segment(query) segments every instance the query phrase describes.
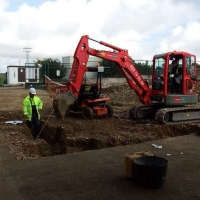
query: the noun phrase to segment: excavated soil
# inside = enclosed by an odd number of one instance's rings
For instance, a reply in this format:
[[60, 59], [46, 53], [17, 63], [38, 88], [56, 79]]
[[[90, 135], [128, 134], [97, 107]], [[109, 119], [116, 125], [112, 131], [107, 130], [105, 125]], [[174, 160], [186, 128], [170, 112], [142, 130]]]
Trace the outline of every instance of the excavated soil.
[[[18, 160], [24, 160], [37, 158], [45, 156], [49, 156], [87, 150], [105, 148], [140, 143], [153, 140], [189, 134], [192, 133], [199, 133], [199, 123], [187, 123], [175, 125], [165, 125], [157, 124], [153, 121], [148, 120], [142, 121], [136, 121], [129, 119], [129, 110], [131, 106], [140, 105], [140, 103], [134, 91], [130, 89], [126, 84], [122, 86], [112, 86], [102, 91], [105, 96], [110, 97], [110, 104], [113, 105], [115, 112], [114, 117], [111, 118], [99, 117], [92, 120], [85, 120], [80, 116], [71, 116], [61, 120], [56, 119], [53, 113], [52, 104], [52, 100], [46, 90], [37, 90], [37, 95], [40, 97], [44, 104], [43, 109], [41, 112], [41, 130], [40, 139], [33, 139], [24, 119], [22, 111], [22, 101], [28, 94], [28, 90], [23, 88], [1, 88], [0, 105], [0, 140], [9, 146], [10, 152], [14, 154]], [[17, 120], [23, 120], [23, 123], [14, 124], [6, 123], [9, 121], [14, 121]]]

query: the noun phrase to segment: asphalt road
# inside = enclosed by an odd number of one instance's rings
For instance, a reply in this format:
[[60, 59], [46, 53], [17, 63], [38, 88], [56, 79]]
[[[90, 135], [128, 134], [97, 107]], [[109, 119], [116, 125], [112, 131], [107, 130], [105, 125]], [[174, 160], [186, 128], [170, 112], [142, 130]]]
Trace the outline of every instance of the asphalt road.
[[[129, 199], [140, 200], [146, 199], [161, 200], [193, 200], [200, 199], [200, 145], [200, 136], [193, 134], [189, 135], [133, 145], [102, 149], [70, 154], [43, 158], [25, 161], [17, 161], [13, 155], [9, 153], [9, 148], [2, 143], [0, 145], [0, 199], [3, 200], [89, 200], [105, 200], [109, 199], [116, 200], [125, 200]], [[157, 156], [168, 159], [168, 167], [164, 187], [157, 189], [147, 189], [140, 187], [137, 183], [132, 180], [128, 179], [124, 176], [124, 158], [125, 154], [133, 153], [139, 151], [152, 151]], [[163, 145], [163, 149], [155, 149], [151, 143]], [[172, 154], [169, 156], [166, 154]]]

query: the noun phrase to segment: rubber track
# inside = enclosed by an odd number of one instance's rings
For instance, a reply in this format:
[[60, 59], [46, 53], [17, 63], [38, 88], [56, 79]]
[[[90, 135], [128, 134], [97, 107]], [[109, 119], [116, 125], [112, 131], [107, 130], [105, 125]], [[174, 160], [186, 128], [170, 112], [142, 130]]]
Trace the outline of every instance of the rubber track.
[[191, 110], [189, 111], [195, 110], [199, 110], [200, 113], [200, 107], [190, 106], [183, 106], [185, 107], [181, 107], [167, 108], [163, 108], [158, 110], [155, 115], [155, 121], [162, 124], [175, 124], [188, 122], [192, 123], [190, 122], [195, 122], [200, 121], [200, 119], [198, 120], [199, 119], [190, 120], [178, 121], [172, 122], [174, 121], [168, 121], [170, 122], [165, 121], [165, 115], [170, 112], [174, 113], [172, 112], [182, 111]]

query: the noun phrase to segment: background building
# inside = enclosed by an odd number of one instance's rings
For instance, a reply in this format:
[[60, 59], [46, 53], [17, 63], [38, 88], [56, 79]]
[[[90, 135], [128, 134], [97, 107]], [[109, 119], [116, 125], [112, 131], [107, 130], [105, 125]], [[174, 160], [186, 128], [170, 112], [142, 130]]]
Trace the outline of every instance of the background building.
[[[67, 69], [67, 71], [65, 79], [68, 79], [71, 71], [70, 69], [72, 68], [73, 58], [73, 56], [65, 56], [67, 57], [62, 57], [62, 63]], [[96, 63], [98, 62], [101, 62], [102, 60], [101, 58], [90, 56], [87, 64], [87, 67], [96, 67]], [[84, 76], [84, 78], [92, 78], [96, 77], [96, 72], [86, 72]]]
[[30, 66], [8, 66], [7, 69], [7, 83], [8, 85], [12, 84], [16, 84], [35, 83], [39, 83], [39, 69], [38, 67]]

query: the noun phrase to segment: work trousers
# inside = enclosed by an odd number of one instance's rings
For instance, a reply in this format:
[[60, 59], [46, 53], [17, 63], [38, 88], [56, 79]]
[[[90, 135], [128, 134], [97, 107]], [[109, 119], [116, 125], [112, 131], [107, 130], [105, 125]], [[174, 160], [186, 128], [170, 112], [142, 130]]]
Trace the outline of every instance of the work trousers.
[[175, 78], [169, 78], [168, 87], [168, 93], [176, 93], [181, 94], [182, 92], [182, 81], [179, 82], [181, 83], [177, 83], [175, 80]]
[[32, 117], [31, 121], [28, 121], [28, 125], [31, 131], [31, 133], [34, 139], [35, 138], [38, 136], [39, 132], [40, 120], [38, 118], [38, 114], [37, 113], [33, 113], [32, 116]]

